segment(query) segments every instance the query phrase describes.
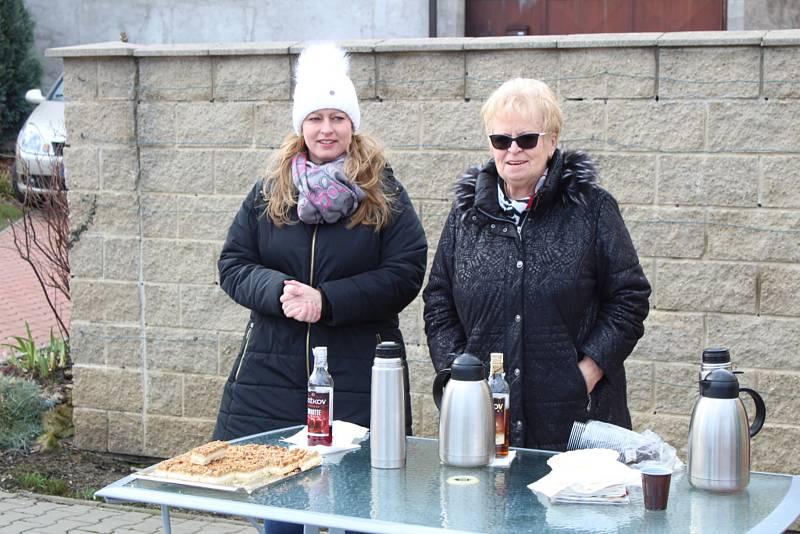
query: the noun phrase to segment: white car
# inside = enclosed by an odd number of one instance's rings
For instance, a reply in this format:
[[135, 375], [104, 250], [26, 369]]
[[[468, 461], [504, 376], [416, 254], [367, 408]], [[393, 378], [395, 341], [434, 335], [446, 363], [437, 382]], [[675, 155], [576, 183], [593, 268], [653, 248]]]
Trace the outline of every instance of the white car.
[[24, 201], [27, 195], [41, 195], [53, 188], [53, 179], [59, 179], [58, 187], [64, 189], [62, 157], [65, 140], [63, 82], [63, 75], [55, 83], [45, 99], [40, 89], [30, 89], [25, 96], [27, 102], [38, 105], [25, 122], [18, 136], [16, 146], [16, 155], [12, 183], [15, 195], [20, 202]]

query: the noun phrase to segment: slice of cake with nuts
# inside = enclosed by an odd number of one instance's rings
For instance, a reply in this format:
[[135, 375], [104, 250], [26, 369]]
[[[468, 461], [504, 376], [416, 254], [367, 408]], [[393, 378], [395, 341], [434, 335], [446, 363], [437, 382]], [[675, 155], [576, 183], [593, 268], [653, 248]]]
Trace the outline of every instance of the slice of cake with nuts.
[[207, 465], [211, 462], [226, 456], [229, 445], [227, 442], [218, 440], [200, 446], [195, 448], [190, 451], [190, 460], [192, 464], [201, 465]]
[[274, 445], [245, 444], [241, 445], [230, 445], [225, 442], [212, 442], [196, 448], [188, 452], [161, 462], [155, 466], [152, 475], [159, 478], [187, 483], [198, 483], [243, 488], [249, 491], [286, 477], [294, 473], [308, 470], [321, 464], [322, 460], [320, 453], [299, 448], [291, 449]]

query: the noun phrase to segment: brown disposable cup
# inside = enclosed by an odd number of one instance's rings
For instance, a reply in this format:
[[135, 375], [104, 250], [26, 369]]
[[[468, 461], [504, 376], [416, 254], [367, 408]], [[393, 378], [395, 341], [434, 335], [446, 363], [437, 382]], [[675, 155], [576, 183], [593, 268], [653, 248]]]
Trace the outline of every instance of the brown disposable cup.
[[650, 466], [641, 468], [642, 478], [642, 483], [645, 509], [655, 511], [665, 510], [667, 506], [672, 471], [668, 467], [654, 466]]

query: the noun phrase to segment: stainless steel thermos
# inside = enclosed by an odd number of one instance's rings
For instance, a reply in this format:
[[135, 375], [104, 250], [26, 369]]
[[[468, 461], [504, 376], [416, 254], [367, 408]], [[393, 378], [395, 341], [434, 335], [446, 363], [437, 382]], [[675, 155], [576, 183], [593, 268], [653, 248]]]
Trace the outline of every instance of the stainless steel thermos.
[[375, 468], [390, 469], [404, 467], [406, 456], [404, 376], [400, 345], [393, 342], [382, 342], [377, 346], [371, 376], [370, 448], [371, 466]]
[[[700, 397], [695, 404], [692, 414], [689, 432], [688, 455], [688, 465], [689, 481], [692, 486], [706, 490], [732, 492], [742, 490], [749, 484], [750, 464], [750, 438], [758, 433], [765, 421], [766, 409], [762, 397], [754, 390], [740, 386], [735, 375], [726, 369], [718, 368], [706, 373], [700, 383]], [[741, 391], [752, 397], [756, 408], [754, 422], [749, 426], [744, 404], [739, 397]]]
[[441, 462], [447, 465], [462, 467], [485, 466], [492, 462], [495, 456], [495, 422], [491, 391], [485, 378], [485, 370], [481, 361], [473, 355], [463, 354], [455, 358], [450, 368], [440, 371], [435, 378], [433, 388], [434, 401], [440, 410], [439, 425], [439, 454]]

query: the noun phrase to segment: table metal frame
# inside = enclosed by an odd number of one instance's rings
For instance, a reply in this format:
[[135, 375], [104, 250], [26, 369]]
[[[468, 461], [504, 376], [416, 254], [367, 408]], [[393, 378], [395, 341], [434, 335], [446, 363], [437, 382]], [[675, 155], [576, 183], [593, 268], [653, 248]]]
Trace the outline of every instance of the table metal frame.
[[[135, 487], [125, 487], [136, 478], [128, 476], [98, 491], [95, 495], [103, 498], [108, 502], [134, 502], [160, 505], [164, 532], [171, 534], [171, 523], [170, 508], [180, 508], [241, 517], [246, 519], [260, 532], [266, 534], [265, 520], [276, 520], [304, 525], [304, 534], [319, 534], [320, 527], [327, 527], [330, 534], [344, 534], [345, 530], [377, 532], [388, 534], [407, 534], [409, 525], [367, 518], [277, 507], [226, 499], [221, 491], [219, 497], [196, 496]], [[790, 486], [784, 498], [760, 523], [749, 531], [754, 534], [768, 534], [785, 531], [800, 514], [800, 476], [791, 476]], [[467, 532], [459, 530], [413, 525], [413, 532], [423, 534]], [[281, 432], [287, 435], [303, 427], [292, 427], [285, 429], [249, 436], [230, 442], [250, 441], [261, 436]], [[548, 451], [520, 450], [525, 451], [554, 454]], [[409, 438], [414, 440], [434, 441], [427, 438]]]

